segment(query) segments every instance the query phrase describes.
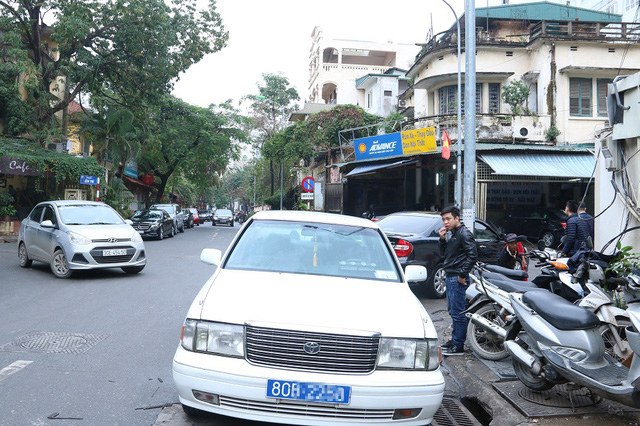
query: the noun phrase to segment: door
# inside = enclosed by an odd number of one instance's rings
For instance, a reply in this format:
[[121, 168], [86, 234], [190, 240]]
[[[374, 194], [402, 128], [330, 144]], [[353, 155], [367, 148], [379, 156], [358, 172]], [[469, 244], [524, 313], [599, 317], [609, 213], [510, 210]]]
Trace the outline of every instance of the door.
[[42, 213], [44, 209], [43, 205], [34, 208], [25, 222], [24, 227], [24, 243], [27, 249], [29, 257], [34, 258], [39, 258], [36, 248], [34, 246], [35, 242], [37, 239], [37, 234], [40, 228], [39, 224], [40, 224]]
[[37, 240], [36, 244], [40, 252], [39, 256], [48, 261], [50, 261], [53, 255], [54, 250], [57, 244], [57, 237], [59, 221], [57, 219], [53, 206], [47, 204], [44, 208], [41, 223], [49, 219], [53, 224], [55, 228], [45, 228], [40, 225], [40, 228], [37, 234]]
[[499, 239], [498, 234], [484, 222], [477, 220], [476, 219], [474, 233], [476, 241], [476, 245], [478, 250], [478, 260], [485, 263], [496, 264], [498, 260], [500, 250], [501, 250], [505, 243]]

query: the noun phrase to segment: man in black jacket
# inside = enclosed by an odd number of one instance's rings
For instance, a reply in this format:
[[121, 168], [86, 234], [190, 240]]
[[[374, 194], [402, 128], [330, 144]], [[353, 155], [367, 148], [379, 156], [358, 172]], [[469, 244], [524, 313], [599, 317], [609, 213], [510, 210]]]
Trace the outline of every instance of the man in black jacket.
[[446, 274], [446, 291], [448, 311], [452, 319], [453, 330], [451, 341], [442, 345], [442, 355], [460, 355], [464, 353], [464, 344], [466, 339], [467, 319], [462, 313], [465, 309], [465, 295], [470, 281], [469, 274], [477, 259], [477, 249], [473, 235], [460, 221], [460, 212], [458, 208], [453, 206], [442, 210], [441, 215], [444, 226], [439, 230], [440, 240], [440, 253], [444, 258], [443, 268]]
[[565, 239], [562, 254], [563, 257], [570, 257], [578, 251], [587, 240], [589, 236], [589, 231], [587, 221], [580, 218], [577, 213], [578, 211], [578, 202], [571, 200], [566, 202], [565, 213], [568, 217], [565, 230]]

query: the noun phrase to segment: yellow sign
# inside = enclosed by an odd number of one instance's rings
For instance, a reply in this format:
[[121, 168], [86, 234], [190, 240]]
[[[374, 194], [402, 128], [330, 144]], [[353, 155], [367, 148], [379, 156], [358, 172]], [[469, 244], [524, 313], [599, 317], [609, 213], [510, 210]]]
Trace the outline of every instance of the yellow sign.
[[402, 149], [403, 155], [411, 155], [437, 151], [434, 126], [420, 129], [404, 131], [401, 132]]

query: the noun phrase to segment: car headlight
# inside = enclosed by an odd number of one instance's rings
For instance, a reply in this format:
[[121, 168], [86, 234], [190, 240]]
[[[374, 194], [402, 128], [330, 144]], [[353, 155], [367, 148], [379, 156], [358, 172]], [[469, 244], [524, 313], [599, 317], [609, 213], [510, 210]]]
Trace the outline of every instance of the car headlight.
[[143, 241], [142, 238], [139, 233], [136, 232], [132, 237], [132, 242], [137, 243], [139, 243]]
[[244, 357], [244, 327], [240, 325], [236, 325], [187, 319], [183, 327], [182, 339], [182, 346], [187, 350], [192, 351], [205, 352], [234, 357]]
[[80, 234], [70, 231], [66, 232], [69, 236], [70, 242], [73, 244], [84, 245], [91, 244], [92, 240], [87, 238]]
[[416, 370], [434, 370], [438, 368], [439, 364], [439, 360], [438, 343], [436, 339], [410, 339], [388, 338], [382, 338], [380, 344], [378, 355], [378, 368], [391, 369]]

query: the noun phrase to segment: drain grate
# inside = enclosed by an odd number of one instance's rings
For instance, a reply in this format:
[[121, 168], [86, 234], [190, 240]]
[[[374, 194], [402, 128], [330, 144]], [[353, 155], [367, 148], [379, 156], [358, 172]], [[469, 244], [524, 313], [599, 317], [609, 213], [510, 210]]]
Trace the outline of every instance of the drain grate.
[[435, 414], [431, 425], [440, 426], [479, 426], [481, 425], [466, 408], [461, 402], [456, 399], [444, 397], [440, 407]]
[[[493, 383], [493, 387], [506, 399], [524, 415], [531, 418], [540, 417], [565, 416], [579, 416], [587, 414], [607, 413], [612, 412], [628, 413], [633, 412], [638, 414], [639, 410], [596, 396], [597, 403], [595, 407], [586, 389], [572, 390], [566, 385], [557, 385], [550, 390], [542, 392], [535, 392], [530, 390], [520, 382], [505, 382]], [[568, 392], [572, 392], [575, 410], [571, 406]]]
[[44, 332], [30, 332], [15, 340], [4, 345], [0, 346], [0, 351], [5, 352], [34, 352], [47, 353], [70, 354], [80, 354], [85, 352], [100, 342], [108, 337], [108, 335], [103, 335], [72, 333]]

